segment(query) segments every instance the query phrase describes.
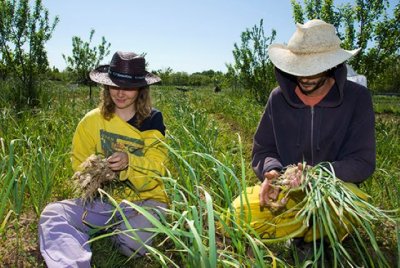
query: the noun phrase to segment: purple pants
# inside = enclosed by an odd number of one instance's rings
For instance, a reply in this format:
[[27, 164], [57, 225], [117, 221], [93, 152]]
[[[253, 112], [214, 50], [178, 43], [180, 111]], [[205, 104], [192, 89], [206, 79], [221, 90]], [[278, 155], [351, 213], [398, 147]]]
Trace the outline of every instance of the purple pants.
[[[72, 199], [51, 203], [46, 206], [41, 215], [38, 227], [41, 253], [48, 267], [90, 267], [90, 263], [92, 254], [89, 244], [85, 244], [89, 239], [89, 232], [92, 228], [87, 223], [93, 226], [105, 226], [121, 220], [121, 215], [118, 213], [110, 220], [115, 207], [105, 201], [95, 200], [92, 204], [87, 204], [84, 208], [80, 199]], [[131, 233], [129, 234], [116, 234], [111, 237], [124, 255], [131, 256], [137, 249], [139, 254], [143, 255], [146, 251], [141, 242], [136, 241], [131, 237], [137, 237]], [[125, 203], [121, 203], [119, 207], [123, 208], [124, 214], [128, 219], [130, 224], [133, 229], [154, 227], [147, 219]], [[135, 204], [148, 209], [146, 210], [158, 219], [157, 215], [153, 208], [161, 207], [165, 208], [166, 204], [151, 200], [135, 202]], [[151, 244], [151, 239], [149, 240], [153, 233], [142, 231], [136, 231], [136, 235], [144, 242], [149, 245]], [[112, 227], [112, 231], [117, 229], [121, 231], [127, 229], [123, 221], [117, 225]]]

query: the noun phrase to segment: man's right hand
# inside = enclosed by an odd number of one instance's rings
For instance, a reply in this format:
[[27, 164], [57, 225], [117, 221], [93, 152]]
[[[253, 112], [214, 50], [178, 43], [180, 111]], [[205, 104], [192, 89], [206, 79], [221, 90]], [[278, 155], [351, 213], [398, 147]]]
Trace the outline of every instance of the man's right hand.
[[262, 184], [261, 183], [260, 196], [260, 207], [267, 207], [271, 204], [269, 203], [276, 201], [278, 197], [280, 190], [279, 188], [271, 184], [271, 181], [277, 179], [280, 175], [279, 171], [273, 170], [272, 170], [265, 173], [264, 174], [264, 180]]

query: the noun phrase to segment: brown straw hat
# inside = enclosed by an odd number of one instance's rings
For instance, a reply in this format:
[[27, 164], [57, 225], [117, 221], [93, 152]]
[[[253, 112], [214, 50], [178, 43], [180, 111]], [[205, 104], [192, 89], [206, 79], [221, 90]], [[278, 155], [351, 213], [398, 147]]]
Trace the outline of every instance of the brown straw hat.
[[340, 40], [336, 34], [336, 31], [334, 26], [323, 21], [315, 19], [303, 24], [297, 24], [297, 29], [289, 41], [287, 46], [280, 44], [274, 44], [270, 45], [268, 51], [269, 57], [273, 64], [279, 69], [287, 73], [297, 76], [311, 76], [323, 72], [336, 66], [344, 62], [359, 52], [360, 49], [350, 50], [345, 50], [340, 47]]
[[91, 71], [89, 75], [92, 81], [105, 85], [116, 87], [125, 88], [141, 87], [153, 84], [162, 80], [159, 77], [145, 70], [146, 63], [144, 57], [138, 55], [132, 52], [125, 52], [117, 51], [113, 56], [111, 61], [109, 65], [102, 65]]

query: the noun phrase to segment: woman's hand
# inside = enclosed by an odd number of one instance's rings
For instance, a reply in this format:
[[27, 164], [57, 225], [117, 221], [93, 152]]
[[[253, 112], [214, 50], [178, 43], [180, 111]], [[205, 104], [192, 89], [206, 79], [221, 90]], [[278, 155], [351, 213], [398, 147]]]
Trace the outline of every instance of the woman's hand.
[[107, 159], [108, 164], [110, 169], [114, 171], [121, 171], [127, 169], [129, 162], [128, 154], [125, 152], [115, 152], [109, 157]]
[[280, 190], [279, 188], [271, 184], [271, 181], [278, 178], [281, 174], [279, 172], [275, 170], [271, 170], [271, 171], [265, 173], [264, 176], [264, 180], [262, 184], [261, 183], [260, 196], [259, 194], [260, 200], [260, 207], [267, 207], [271, 204], [269, 203], [276, 201], [278, 197]]

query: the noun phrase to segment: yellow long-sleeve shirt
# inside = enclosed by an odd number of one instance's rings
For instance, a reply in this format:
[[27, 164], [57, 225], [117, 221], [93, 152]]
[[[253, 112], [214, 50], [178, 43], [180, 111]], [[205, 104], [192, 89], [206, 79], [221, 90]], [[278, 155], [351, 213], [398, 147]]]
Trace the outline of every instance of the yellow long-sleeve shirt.
[[165, 139], [164, 135], [158, 130], [153, 129], [149, 130], [141, 131], [124, 121], [119, 117], [115, 115], [109, 120], [104, 119], [98, 108], [87, 113], [78, 125], [73, 138], [72, 147], [72, 166], [75, 172], [79, 170], [81, 165], [91, 154], [101, 154], [107, 157], [116, 151], [123, 151], [128, 153], [129, 159], [129, 165], [127, 169], [120, 172], [119, 179], [123, 188], [122, 193], [115, 190], [113, 194], [116, 199], [126, 199], [132, 201], [152, 199], [160, 202], [167, 203], [168, 199], [164, 189], [164, 185], [160, 178], [165, 172], [164, 164], [167, 159], [167, 150], [161, 141]]

